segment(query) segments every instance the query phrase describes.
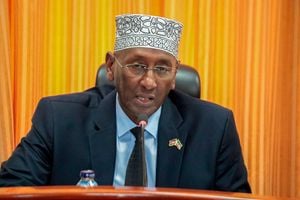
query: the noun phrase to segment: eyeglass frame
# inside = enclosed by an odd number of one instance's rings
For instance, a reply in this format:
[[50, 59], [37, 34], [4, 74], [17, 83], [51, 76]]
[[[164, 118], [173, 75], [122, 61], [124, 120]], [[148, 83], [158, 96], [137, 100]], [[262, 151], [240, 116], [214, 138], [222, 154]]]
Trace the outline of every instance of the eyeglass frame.
[[[154, 74], [155, 74], [156, 78], [163, 79], [168, 79], [172, 77], [172, 75], [176, 75], [177, 69], [178, 71], [178, 66], [174, 67], [169, 67], [165, 65], [161, 65], [157, 65], [151, 68], [144, 64], [136, 63], [131, 63], [124, 65], [121, 64], [119, 60], [118, 60], [116, 56], [114, 56], [114, 58], [119, 66], [123, 69], [125, 68], [129, 70], [128, 71], [133, 77], [141, 77], [145, 75], [148, 71], [153, 70]], [[143, 69], [143, 71], [141, 74], [135, 73], [131, 71], [130, 72], [130, 68], [133, 69], [135, 68], [132, 66], [136, 66], [137, 65], [142, 66], [139, 69]], [[169, 74], [166, 74], [166, 77], [161, 77], [159, 74], [159, 68], [169, 69], [165, 71], [170, 72], [170, 76]], [[176, 73], [172, 74], [174, 70], [175, 68], [175, 72]], [[137, 69], [139, 68], [136, 67], [135, 69]], [[163, 66], [165, 66], [166, 67], [161, 67]], [[161, 66], [159, 67], [157, 66]]]

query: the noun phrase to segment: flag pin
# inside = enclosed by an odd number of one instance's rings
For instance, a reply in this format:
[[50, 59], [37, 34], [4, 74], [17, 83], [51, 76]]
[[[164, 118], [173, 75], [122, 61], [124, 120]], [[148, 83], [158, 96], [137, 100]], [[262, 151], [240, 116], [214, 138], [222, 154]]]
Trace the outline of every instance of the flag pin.
[[175, 146], [179, 151], [181, 149], [183, 145], [182, 144], [178, 138], [174, 138], [174, 139], [169, 140], [169, 147]]

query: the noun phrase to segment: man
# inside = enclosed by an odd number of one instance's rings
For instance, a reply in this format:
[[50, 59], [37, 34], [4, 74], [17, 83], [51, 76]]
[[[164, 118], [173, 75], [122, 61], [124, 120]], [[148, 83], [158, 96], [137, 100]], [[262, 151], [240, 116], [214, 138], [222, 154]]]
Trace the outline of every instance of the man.
[[116, 89], [111, 91], [108, 95], [103, 95], [104, 88], [93, 88], [81, 93], [44, 98], [40, 101], [32, 120], [32, 128], [28, 134], [17, 147], [10, 159], [2, 165], [0, 176], [0, 185], [4, 186], [13, 185], [75, 185], [78, 180], [78, 173], [84, 169], [93, 169], [96, 174], [96, 180], [99, 185], [110, 185], [121, 186], [126, 185], [127, 173], [126, 169], [135, 145], [135, 137], [131, 131], [139, 122], [138, 116], [142, 114], [149, 117], [144, 136], [146, 163], [147, 187], [166, 187], [193, 188], [228, 191], [250, 192], [250, 188], [247, 178], [247, 173], [242, 156], [240, 144], [232, 112], [220, 106], [191, 97], [174, 90], [176, 73], [178, 66], [178, 48], [182, 25], [176, 21], [156, 16], [138, 15], [121, 15], [116, 18], [117, 32], [114, 52], [106, 54], [107, 78], [115, 83]]

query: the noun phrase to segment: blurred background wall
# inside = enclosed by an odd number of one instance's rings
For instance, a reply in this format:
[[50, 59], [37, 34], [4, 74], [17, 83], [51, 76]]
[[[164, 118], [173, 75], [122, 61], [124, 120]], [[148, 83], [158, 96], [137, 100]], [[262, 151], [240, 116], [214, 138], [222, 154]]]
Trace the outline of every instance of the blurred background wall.
[[234, 112], [252, 187], [254, 194], [300, 197], [300, 25], [300, 0], [294, 0], [153, 0], [0, 0], [0, 161], [6, 160], [20, 140], [30, 128], [32, 115], [39, 99], [44, 96], [82, 91], [94, 85], [97, 68], [105, 59], [105, 52], [113, 50], [115, 26], [115, 15], [127, 13], [145, 13], [173, 18], [182, 22], [184, 26], [180, 49], [180, 59], [182, 63], [193, 66], [200, 74], [202, 81], [202, 98], [230, 108]]

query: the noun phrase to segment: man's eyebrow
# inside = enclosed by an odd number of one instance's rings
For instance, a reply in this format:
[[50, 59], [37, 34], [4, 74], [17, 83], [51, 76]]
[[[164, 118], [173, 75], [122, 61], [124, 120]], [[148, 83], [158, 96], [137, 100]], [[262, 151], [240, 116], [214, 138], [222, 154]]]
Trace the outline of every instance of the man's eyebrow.
[[[149, 59], [148, 57], [143, 55], [137, 54], [131, 55], [133, 54], [129, 54], [124, 57], [127, 63], [128, 62], [141, 62], [141, 64], [145, 64], [148, 60]], [[171, 60], [162, 56], [162, 58], [159, 58], [156, 62], [156, 64], [162, 65], [162, 64], [166, 65], [170, 67], [172, 66], [172, 64]]]

